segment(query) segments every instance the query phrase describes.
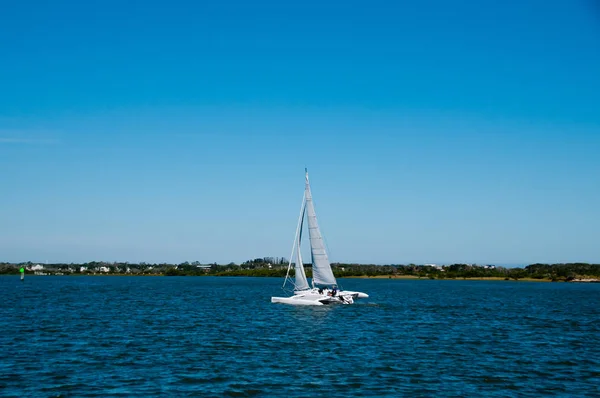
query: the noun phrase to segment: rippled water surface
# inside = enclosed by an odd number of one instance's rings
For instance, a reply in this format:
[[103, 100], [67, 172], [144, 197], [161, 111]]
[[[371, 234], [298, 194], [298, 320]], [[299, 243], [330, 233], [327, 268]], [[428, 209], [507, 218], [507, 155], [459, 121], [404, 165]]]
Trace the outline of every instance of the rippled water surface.
[[0, 276], [0, 395], [20, 397], [141, 396], [266, 396], [270, 397], [429, 396], [515, 396], [519, 397], [564, 396], [600, 396], [600, 284], [406, 280], [340, 280], [343, 288], [368, 292], [372, 297], [347, 306], [297, 307], [269, 303], [272, 295], [281, 296], [280, 279], [266, 278], [185, 277], [28, 277], [22, 284], [17, 276]]

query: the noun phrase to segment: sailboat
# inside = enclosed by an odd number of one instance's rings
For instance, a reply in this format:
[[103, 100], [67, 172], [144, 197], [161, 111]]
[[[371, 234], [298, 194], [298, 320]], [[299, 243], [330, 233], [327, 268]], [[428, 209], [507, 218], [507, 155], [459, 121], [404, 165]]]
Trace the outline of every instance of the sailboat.
[[[284, 291], [293, 291], [293, 295], [289, 297], [272, 297], [270, 302], [299, 305], [353, 304], [355, 299], [369, 297], [366, 293], [351, 291], [339, 290], [336, 279], [333, 273], [318, 224], [311, 192], [308, 173], [305, 168], [305, 189], [291, 254], [286, 276], [282, 287]], [[303, 264], [301, 249], [302, 234], [305, 219], [306, 218], [309, 235], [312, 263], [312, 279], [310, 285], [307, 279]], [[289, 275], [293, 264], [294, 268], [294, 279]], [[294, 253], [297, 260], [292, 264]]]

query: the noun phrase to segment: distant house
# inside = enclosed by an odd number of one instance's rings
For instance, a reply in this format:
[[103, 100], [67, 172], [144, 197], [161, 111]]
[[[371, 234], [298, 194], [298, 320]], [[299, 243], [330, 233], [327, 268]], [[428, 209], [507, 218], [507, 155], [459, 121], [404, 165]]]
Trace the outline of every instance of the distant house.
[[98, 269], [99, 272], [107, 273], [111, 270], [108, 267], [104, 266], [100, 267]]
[[210, 272], [212, 266], [208, 264], [206, 265], [196, 265], [196, 267], [206, 273]]
[[37, 264], [33, 266], [29, 269], [32, 271], [42, 271], [44, 268], [44, 266], [40, 264]]
[[89, 268], [85, 266], [81, 266], [80, 268], [80, 272], [86, 272], [88, 269]]

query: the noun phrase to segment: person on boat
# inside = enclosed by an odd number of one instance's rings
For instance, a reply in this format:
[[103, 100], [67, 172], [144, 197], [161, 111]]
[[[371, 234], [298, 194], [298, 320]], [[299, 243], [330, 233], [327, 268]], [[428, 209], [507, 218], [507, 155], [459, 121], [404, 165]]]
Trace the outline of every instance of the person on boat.
[[319, 288], [318, 291], [319, 294], [323, 294], [323, 289], [321, 288]]
[[334, 285], [332, 289], [331, 296], [334, 297], [336, 295], [337, 291], [337, 287], [335, 286]]

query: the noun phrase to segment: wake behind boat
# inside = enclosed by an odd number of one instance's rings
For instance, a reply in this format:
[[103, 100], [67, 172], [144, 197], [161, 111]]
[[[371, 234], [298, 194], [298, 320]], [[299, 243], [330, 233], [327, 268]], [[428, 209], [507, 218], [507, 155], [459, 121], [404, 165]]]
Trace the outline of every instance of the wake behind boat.
[[[309, 182], [308, 173], [305, 169], [305, 189], [291, 255], [283, 287], [284, 291], [292, 289], [293, 293], [292, 297], [272, 297], [271, 302], [298, 305], [352, 304], [356, 298], [368, 298], [366, 293], [350, 291], [338, 290], [337, 281], [333, 274], [320, 230], [318, 225]], [[310, 286], [304, 269], [300, 248], [305, 217], [307, 221], [312, 261], [312, 278]], [[296, 260], [294, 264], [295, 275], [293, 279], [289, 276], [294, 256], [296, 253]]]

